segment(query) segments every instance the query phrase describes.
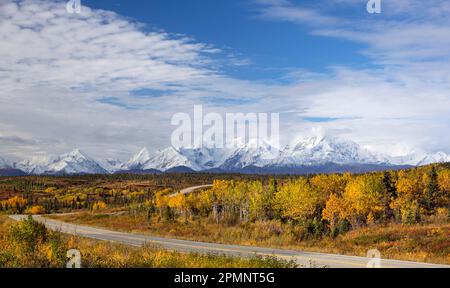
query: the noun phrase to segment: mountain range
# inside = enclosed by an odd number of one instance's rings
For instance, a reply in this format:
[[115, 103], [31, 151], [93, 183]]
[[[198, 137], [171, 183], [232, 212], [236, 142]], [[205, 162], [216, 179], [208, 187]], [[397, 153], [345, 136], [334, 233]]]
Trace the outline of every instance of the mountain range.
[[110, 159], [99, 161], [94, 160], [78, 149], [66, 154], [55, 157], [36, 157], [17, 163], [9, 164], [0, 156], [0, 175], [14, 176], [27, 174], [32, 175], [100, 174], [127, 173], [198, 172], [225, 173], [293, 174], [348, 172], [365, 172], [425, 165], [433, 163], [450, 162], [450, 155], [440, 152], [435, 154], [417, 153], [399, 157], [394, 157], [370, 151], [351, 141], [329, 136], [311, 136], [298, 141], [296, 145], [283, 148], [279, 150], [266, 143], [260, 145], [250, 142], [232, 149], [200, 148], [175, 148], [171, 147], [151, 153], [145, 147], [126, 162]]

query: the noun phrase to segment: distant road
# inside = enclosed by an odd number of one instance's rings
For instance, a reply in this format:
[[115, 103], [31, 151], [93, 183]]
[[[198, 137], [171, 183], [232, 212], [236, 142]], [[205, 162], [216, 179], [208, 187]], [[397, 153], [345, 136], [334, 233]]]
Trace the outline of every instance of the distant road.
[[213, 187], [214, 186], [210, 184], [208, 185], [203, 185], [190, 187], [182, 190], [180, 190], [180, 192], [169, 195], [170, 198], [174, 197], [180, 194], [189, 194], [195, 192], [197, 190], [207, 188]]
[[[120, 232], [67, 223], [60, 221], [45, 218], [41, 216], [34, 216], [34, 219], [45, 224], [47, 228], [64, 233], [70, 234], [93, 239], [116, 242], [132, 246], [140, 247], [146, 243], [153, 243], [158, 245], [165, 249], [184, 252], [212, 253], [246, 257], [254, 255], [268, 256], [272, 256], [283, 259], [296, 261], [300, 265], [307, 267], [313, 266], [318, 267], [345, 268], [365, 268], [370, 258], [351, 256], [308, 252], [247, 246], [231, 245], [190, 241], [157, 237], [139, 234]], [[382, 259], [381, 266], [385, 268], [450, 268], [450, 265], [442, 265]], [[9, 216], [16, 221], [24, 219], [28, 216], [20, 215]]]

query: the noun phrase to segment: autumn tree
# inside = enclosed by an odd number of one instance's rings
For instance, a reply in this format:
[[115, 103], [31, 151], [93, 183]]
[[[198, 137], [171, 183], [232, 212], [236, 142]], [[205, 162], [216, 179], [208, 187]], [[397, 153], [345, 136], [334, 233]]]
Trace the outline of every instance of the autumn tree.
[[37, 205], [29, 207], [25, 210], [25, 214], [35, 215], [39, 215], [47, 213], [46, 212], [44, 207]]
[[269, 219], [273, 219], [275, 216], [274, 206], [275, 204], [275, 196], [278, 190], [278, 183], [276, 179], [271, 178], [269, 181], [268, 186], [263, 189], [262, 202], [262, 206], [264, 217], [264, 218]]
[[323, 194], [326, 198], [333, 194], [338, 195], [342, 195], [345, 190], [348, 181], [348, 177], [343, 175], [335, 174], [329, 174], [331, 175], [324, 174], [314, 176], [310, 179], [310, 183], [317, 189], [319, 193]]
[[331, 194], [327, 201], [324, 209], [322, 213], [322, 219], [328, 221], [331, 229], [334, 229], [339, 221], [345, 218], [346, 214], [345, 213], [345, 203], [342, 197], [338, 196], [335, 194]]
[[279, 209], [281, 217], [298, 221], [304, 221], [309, 218], [311, 219], [318, 215], [319, 209], [326, 199], [315, 189], [310, 184], [305, 178], [300, 178], [298, 179], [289, 181], [280, 187], [275, 197], [275, 206]]
[[420, 171], [415, 170], [413, 171], [398, 171], [398, 179], [396, 185], [398, 196], [391, 204], [391, 207], [396, 211], [400, 218], [403, 223], [414, 223], [418, 221], [420, 217], [420, 209], [419, 202], [421, 198], [424, 188], [422, 179]]
[[373, 222], [378, 219], [384, 207], [383, 204], [383, 187], [382, 180], [378, 175], [371, 174], [367, 175], [358, 176], [348, 183], [348, 184], [343, 195], [345, 212], [343, 213], [346, 219], [349, 220], [353, 227], [356, 227], [362, 224]]
[[438, 202], [439, 207], [444, 207], [448, 209], [450, 209], [450, 169], [442, 169], [442, 170], [438, 172], [438, 182], [439, 188], [441, 192]]
[[97, 201], [96, 204], [95, 202], [92, 208], [93, 211], [102, 210], [106, 209], [107, 208], [107, 204], [105, 202], [101, 201]]
[[263, 191], [266, 191], [260, 181], [252, 181], [249, 185], [248, 189], [249, 191], [249, 209], [250, 219], [253, 220], [261, 219], [265, 218], [266, 214], [267, 205], [267, 201], [270, 201], [267, 196], [267, 194]]

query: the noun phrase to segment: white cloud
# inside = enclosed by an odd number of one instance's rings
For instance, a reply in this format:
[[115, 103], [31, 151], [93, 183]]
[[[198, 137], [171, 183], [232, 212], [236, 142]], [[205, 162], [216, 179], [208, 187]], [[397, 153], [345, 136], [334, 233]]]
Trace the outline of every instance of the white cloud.
[[256, 0], [255, 2], [263, 6], [263, 9], [260, 10], [260, 14], [259, 16], [263, 18], [277, 20], [281, 19], [285, 21], [293, 22], [297, 23], [315, 25], [326, 25], [337, 24], [340, 20], [336, 18], [331, 16], [324, 15], [311, 8], [297, 6], [293, 5], [288, 1], [282, 0], [283, 1], [275, 0]]
[[[438, 38], [448, 32], [445, 25], [435, 30], [436, 23], [420, 26], [425, 35], [415, 33], [414, 26], [402, 27], [400, 23], [386, 22], [390, 30], [383, 32], [382, 24], [363, 31], [338, 24], [335, 17], [324, 15], [313, 7], [299, 8], [283, 0], [264, 0], [263, 10], [260, 16], [311, 25], [312, 33], [334, 36], [333, 31], [342, 31], [339, 37], [365, 43], [368, 48], [364, 51], [380, 65], [376, 70], [356, 70], [346, 67], [331, 67], [329, 73], [320, 74], [304, 71], [290, 73], [291, 84], [279, 84], [275, 81], [245, 81], [227, 76], [221, 69], [225, 58], [238, 65], [252, 63], [245, 60], [237, 59], [210, 45], [198, 42], [190, 38], [159, 31], [145, 32], [146, 27], [111, 12], [84, 8], [81, 14], [68, 14], [65, 10], [65, 3], [53, 1], [25, 0], [0, 4], [0, 133], [0, 154], [16, 159], [32, 155], [62, 153], [74, 148], [80, 148], [96, 158], [118, 157], [124, 159], [141, 147], [159, 148], [168, 146], [171, 132], [170, 117], [177, 112], [191, 112], [194, 104], [204, 104], [207, 111], [223, 112], [280, 112], [283, 142], [290, 142], [292, 136], [315, 126], [321, 126], [329, 132], [343, 134], [347, 137], [380, 150], [390, 152], [408, 147], [449, 151], [450, 136], [442, 133], [449, 130], [449, 62], [433, 59], [450, 56], [442, 52], [448, 40]], [[330, 117], [338, 120], [321, 123], [304, 121], [305, 117]], [[159, 95], [137, 95], [132, 92], [150, 88]], [[439, 13], [430, 9], [429, 13]], [[412, 45], [418, 49], [408, 49]]]
[[[316, 1], [308, 6], [299, 6], [287, 1], [267, 1], [259, 6], [259, 16], [272, 21], [276, 19], [310, 27], [311, 33], [316, 35], [344, 39], [364, 44], [365, 48], [360, 52], [370, 57], [376, 68], [358, 70], [347, 67], [336, 68], [334, 75], [327, 80], [313, 81], [319, 88], [307, 96], [311, 101], [303, 115], [318, 117], [334, 117], [344, 119], [323, 124], [331, 129], [346, 129], [351, 131], [349, 137], [388, 153], [392, 152], [393, 147], [402, 143], [402, 147], [413, 147], [407, 150], [417, 149], [449, 151], [450, 137], [444, 132], [450, 129], [450, 97], [448, 93], [450, 86], [450, 21], [448, 14], [450, 7], [449, 1], [434, 0], [425, 2], [417, 0], [383, 1], [383, 13], [379, 15], [364, 14], [366, 2], [357, 0]], [[332, 21], [321, 21], [337, 11], [350, 12], [352, 16]], [[319, 17], [313, 18], [300, 16], [296, 18], [292, 17], [297, 11], [306, 9]], [[295, 87], [290, 93], [295, 93]]]
[[[260, 85], [221, 76], [222, 55], [232, 65], [243, 65], [246, 61], [231, 54], [224, 55], [220, 49], [196, 41], [186, 36], [174, 35], [162, 31], [144, 32], [146, 28], [112, 12], [83, 8], [81, 14], [67, 14], [64, 3], [59, 1], [24, 0], [0, 3], [0, 80], [0, 130], [2, 134], [19, 135], [25, 139], [33, 139], [35, 145], [17, 145], [8, 138], [0, 138], [1, 153], [17, 158], [39, 153], [62, 153], [77, 146], [98, 157], [126, 157], [136, 149], [145, 145], [159, 147], [167, 145], [170, 137], [170, 117], [176, 112], [189, 110], [204, 97], [217, 96], [239, 99], [244, 93], [246, 98], [256, 98], [262, 95]], [[150, 89], [158, 92], [157, 98], [150, 95], [132, 95], [136, 91]]]

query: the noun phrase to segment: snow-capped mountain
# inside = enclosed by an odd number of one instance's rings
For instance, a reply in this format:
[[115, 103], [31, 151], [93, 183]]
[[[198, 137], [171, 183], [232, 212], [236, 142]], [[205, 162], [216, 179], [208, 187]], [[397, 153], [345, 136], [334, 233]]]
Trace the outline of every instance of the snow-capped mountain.
[[313, 136], [301, 140], [293, 147], [288, 146], [281, 152], [280, 157], [272, 164], [277, 166], [322, 165], [327, 163], [344, 164], [389, 164], [389, 160], [385, 157], [371, 152], [363, 148], [355, 142], [338, 138], [326, 136]]
[[399, 157], [393, 157], [367, 150], [353, 141], [322, 135], [315, 135], [297, 141], [295, 145], [289, 146], [279, 150], [266, 143], [257, 146], [254, 141], [250, 141], [246, 144], [237, 144], [235, 149], [195, 148], [175, 148], [171, 147], [158, 151], [152, 155], [144, 148], [122, 166], [122, 170], [154, 170], [165, 171], [180, 167], [184, 167], [197, 171], [201, 171], [218, 169], [218, 171], [240, 171], [246, 168], [252, 168], [288, 171], [289, 168], [304, 167], [302, 171], [308, 167], [318, 168], [332, 165], [334, 167], [357, 167], [361, 170], [361, 166], [366, 165], [368, 169], [382, 168], [394, 166], [411, 166], [450, 161], [450, 156], [444, 153], [439, 153], [432, 155], [421, 153]]
[[196, 170], [203, 170], [216, 168], [222, 165], [231, 155], [235, 151], [230, 149], [224, 148], [219, 149], [203, 147], [204, 148], [181, 148], [177, 150], [189, 160], [190, 164], [189, 168]]
[[441, 163], [450, 162], [450, 155], [447, 154], [442, 152], [438, 152], [438, 153], [433, 154], [425, 156], [425, 157], [416, 164], [417, 166], [426, 165], [434, 163]]
[[45, 174], [52, 162], [56, 161], [57, 157], [47, 156], [35, 156], [31, 158], [15, 164], [15, 168], [24, 171], [25, 173], [38, 175]]
[[191, 162], [192, 161], [181, 152], [183, 151], [170, 147], [163, 150], [160, 150], [154, 155], [142, 166], [142, 170], [155, 169], [162, 171], [165, 171], [172, 168], [176, 167], [180, 167], [182, 166], [190, 168], [196, 171], [202, 170], [202, 167]]
[[419, 166], [431, 164], [435, 163], [439, 163], [450, 162], [450, 155], [446, 154], [447, 153], [440, 152], [433, 154], [427, 154], [423, 152], [416, 152], [403, 156], [389, 157], [389, 163], [396, 165], [404, 165]]
[[78, 149], [69, 153], [56, 157], [36, 157], [19, 163], [15, 165], [15, 168], [19, 169], [29, 174], [45, 175], [68, 174], [103, 174], [108, 172], [95, 161], [79, 150]]
[[123, 164], [122, 169], [129, 170], [135, 170], [133, 169], [143, 170], [143, 166], [150, 160], [151, 156], [150, 157], [150, 152], [144, 147], [127, 162]]
[[251, 140], [245, 146], [239, 147], [233, 152], [229, 158], [224, 161], [220, 168], [227, 169], [239, 169], [252, 166], [255, 167], [264, 167], [272, 164], [275, 160], [279, 159], [280, 153], [279, 149], [276, 148], [269, 144], [265, 142], [258, 144], [255, 140]]
[[82, 174], [103, 174], [120, 172], [139, 173], [153, 173], [179, 171], [202, 171], [264, 173], [304, 173], [321, 172], [325, 173], [349, 171], [360, 172], [407, 166], [417, 166], [445, 162], [450, 162], [450, 155], [441, 152], [434, 154], [427, 154], [423, 152], [418, 152], [403, 156], [394, 157], [371, 151], [364, 148], [355, 142], [334, 137], [319, 135], [315, 135], [298, 140], [295, 144], [280, 150], [266, 143], [258, 145], [252, 140], [245, 145], [236, 140], [236, 147], [231, 149], [205, 148], [177, 148], [171, 147], [156, 151], [153, 155], [145, 147], [123, 164], [120, 160], [107, 159], [97, 162], [79, 150], [75, 150], [57, 157], [44, 156], [32, 158], [10, 166], [4, 159], [0, 157], [0, 175], [20, 175], [20, 170], [28, 174], [41, 175]]
[[4, 158], [0, 157], [0, 176], [21, 176], [26, 174], [20, 170], [14, 169]]
[[155, 155], [151, 155], [147, 148], [144, 148], [136, 154], [127, 162], [122, 166], [122, 170], [146, 170], [155, 169], [163, 171], [174, 167], [183, 166], [189, 167], [191, 166], [187, 158], [183, 156], [180, 152], [171, 147], [163, 150], [158, 150]]
[[149, 170], [154, 169], [162, 171], [166, 171], [173, 168], [180, 167], [186, 167], [195, 171], [199, 171], [207, 169], [216, 168], [222, 164], [229, 155], [228, 150], [224, 149], [200, 148], [178, 148], [171, 147], [157, 151], [155, 154], [151, 155], [145, 147], [135, 155], [127, 162], [122, 167], [123, 170]]

